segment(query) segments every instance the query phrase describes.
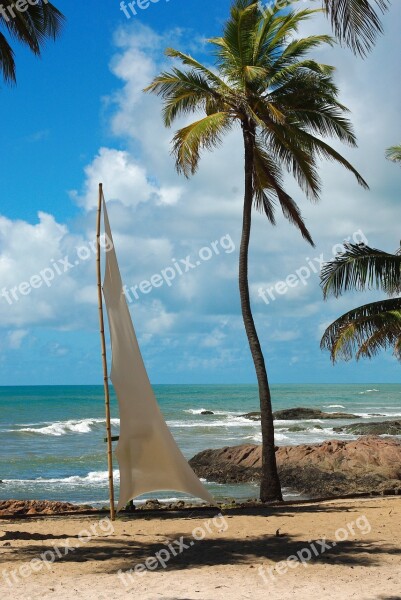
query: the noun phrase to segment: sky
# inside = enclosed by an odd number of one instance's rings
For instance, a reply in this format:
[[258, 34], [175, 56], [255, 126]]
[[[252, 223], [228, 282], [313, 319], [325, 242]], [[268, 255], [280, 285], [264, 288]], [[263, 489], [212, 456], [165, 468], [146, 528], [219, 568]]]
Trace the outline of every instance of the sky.
[[[0, 385], [102, 384], [97, 305], [94, 244], [98, 182], [102, 180], [118, 258], [137, 335], [152, 383], [255, 383], [255, 376], [240, 312], [237, 277], [243, 189], [243, 153], [239, 129], [232, 131], [218, 151], [203, 154], [198, 174], [188, 180], [176, 174], [170, 144], [174, 131], [163, 128], [160, 99], [141, 92], [156, 74], [172, 65], [163, 53], [167, 46], [179, 48], [209, 65], [214, 64], [205, 39], [218, 35], [229, 12], [230, 1], [161, 0], [127, 19], [118, 0], [87, 0], [79, 5], [68, 0], [57, 0], [56, 5], [67, 17], [62, 37], [47, 46], [40, 61], [16, 44], [17, 87], [1, 84], [0, 245]], [[357, 150], [335, 144], [369, 182], [370, 192], [362, 189], [351, 174], [328, 162], [320, 163], [323, 188], [320, 203], [311, 205], [289, 175], [284, 184], [298, 202], [317, 246], [313, 250], [279, 214], [275, 228], [259, 213], [254, 212], [249, 274], [252, 305], [271, 383], [400, 383], [401, 368], [389, 351], [370, 361], [333, 364], [319, 346], [321, 334], [331, 321], [353, 307], [380, 297], [375, 291], [323, 302], [319, 281], [319, 266], [339, 251], [344, 240], [366, 243], [393, 252], [400, 246], [400, 168], [385, 160], [385, 148], [400, 142], [401, 121], [399, 65], [401, 4], [396, 2], [384, 20], [385, 34], [365, 61], [341, 47], [318, 49], [313, 57], [337, 68], [335, 78], [359, 139]], [[300, 35], [329, 32], [328, 23], [321, 14], [306, 23]], [[278, 283], [290, 277], [291, 287]]]

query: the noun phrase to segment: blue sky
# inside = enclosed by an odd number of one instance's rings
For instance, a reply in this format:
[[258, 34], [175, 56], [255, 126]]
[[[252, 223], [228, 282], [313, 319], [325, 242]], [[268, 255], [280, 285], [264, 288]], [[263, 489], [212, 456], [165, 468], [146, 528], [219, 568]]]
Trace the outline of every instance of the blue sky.
[[[168, 65], [162, 50], [170, 44], [209, 62], [204, 39], [219, 33], [229, 7], [229, 1], [162, 0], [128, 20], [115, 1], [86, 0], [78, 9], [75, 4], [62, 0], [55, 4], [68, 16], [64, 32], [56, 44], [49, 44], [40, 61], [16, 45], [18, 86], [0, 88], [2, 112], [1, 145], [0, 266], [1, 288], [9, 290], [32, 277], [69, 256], [73, 266], [46, 285], [10, 303], [0, 297], [0, 384], [80, 384], [101, 382], [97, 321], [94, 254], [90, 250], [95, 224], [96, 184], [102, 179], [124, 282], [138, 291], [130, 306], [151, 381], [155, 383], [249, 383], [255, 380], [241, 320], [237, 286], [237, 265], [242, 203], [242, 149], [238, 130], [233, 132], [217, 153], [205, 155], [198, 174], [189, 182], [176, 175], [168, 147], [172, 132], [162, 128], [159, 100], [140, 93], [153, 76]], [[320, 50], [317, 59], [335, 65], [343, 102], [349, 106], [360, 144], [358, 150], [341, 149], [369, 181], [371, 192], [364, 192], [350, 175], [334, 165], [321, 164], [324, 187], [321, 204], [310, 205], [289, 177], [285, 184], [298, 200], [318, 246], [312, 250], [281, 217], [273, 229], [261, 215], [255, 215], [251, 253], [250, 283], [254, 311], [272, 382], [401, 382], [400, 367], [389, 353], [369, 362], [332, 365], [319, 348], [320, 334], [330, 321], [359, 302], [378, 297], [373, 292], [363, 297], [349, 296], [326, 303], [322, 302], [318, 275], [308, 265], [331, 258], [335, 245], [350, 237], [393, 252], [399, 242], [400, 169], [384, 160], [385, 147], [399, 142], [400, 122], [399, 105], [400, 85], [393, 75], [399, 71], [400, 41], [397, 27], [401, 14], [398, 4], [385, 19], [386, 34], [366, 61], [354, 58], [348, 50], [339, 48]], [[140, 283], [185, 262], [189, 256], [193, 269], [142, 294]], [[266, 305], [258, 290], [272, 287], [292, 274], [298, 284]], [[328, 31], [327, 22], [320, 15], [306, 24], [303, 34]], [[309, 272], [305, 284], [299, 279]]]

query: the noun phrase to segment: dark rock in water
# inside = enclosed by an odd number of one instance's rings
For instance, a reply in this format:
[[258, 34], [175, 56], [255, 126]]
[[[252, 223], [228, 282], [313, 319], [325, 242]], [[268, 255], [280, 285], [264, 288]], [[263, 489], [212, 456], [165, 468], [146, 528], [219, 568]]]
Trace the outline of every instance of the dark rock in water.
[[214, 415], [214, 412], [209, 410], [204, 410], [206, 411], [203, 411], [199, 414], [204, 415]]
[[[318, 444], [281, 447], [276, 449], [276, 454], [280, 478], [283, 486], [300, 492], [310, 497], [334, 496], [359, 493], [382, 492], [386, 490], [398, 490], [401, 494], [401, 440], [389, 438], [382, 438], [371, 436], [366, 436], [354, 441], [328, 441]], [[190, 460], [191, 466], [199, 477], [220, 483], [238, 483], [260, 480], [261, 464], [261, 447], [254, 445], [244, 445], [201, 452]]]
[[361, 418], [357, 415], [345, 413], [327, 413], [317, 409], [297, 407], [298, 408], [287, 409], [279, 411], [274, 412], [273, 415], [275, 420], [289, 420], [324, 419], [340, 419]]
[[[317, 409], [297, 407], [274, 412], [273, 416], [275, 420], [299, 420], [322, 419], [351, 419], [361, 418], [357, 415], [344, 413], [327, 413]], [[255, 421], [261, 421], [261, 412], [251, 412], [239, 416]]]
[[356, 423], [332, 428], [336, 432], [347, 433], [357, 435], [401, 435], [401, 421], [384, 421], [386, 422], [372, 423]]
[[[306, 431], [309, 429], [305, 426], [299, 425], [293, 425], [289, 427], [288, 426], [288, 431], [291, 432], [299, 432]], [[313, 427], [315, 429], [324, 430], [322, 429], [324, 428], [317, 424], [314, 424]]]
[[260, 421], [261, 419], [261, 413], [259, 412], [252, 412], [248, 413], [241, 415], [240, 416], [247, 419], [255, 421]]

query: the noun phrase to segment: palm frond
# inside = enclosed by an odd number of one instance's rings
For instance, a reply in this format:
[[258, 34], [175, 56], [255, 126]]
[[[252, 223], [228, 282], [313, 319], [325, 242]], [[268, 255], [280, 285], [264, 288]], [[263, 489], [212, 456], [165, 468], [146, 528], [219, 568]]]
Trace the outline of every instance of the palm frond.
[[169, 128], [173, 121], [180, 115], [194, 112], [201, 109], [206, 110], [206, 106], [210, 108], [212, 100], [215, 106], [221, 107], [223, 103], [219, 94], [209, 83], [202, 73], [193, 70], [185, 72], [175, 68], [170, 72], [164, 72], [155, 78], [145, 91], [151, 91], [164, 98], [163, 116], [165, 125]]
[[401, 360], [401, 334], [396, 340], [394, 346], [394, 354], [398, 360]]
[[0, 70], [2, 74], [4, 80], [8, 83], [16, 83], [16, 69], [15, 64], [14, 53], [12, 48], [3, 34], [0, 31]]
[[269, 122], [269, 127], [260, 133], [264, 139], [265, 146], [268, 147], [273, 158], [283, 165], [286, 170], [293, 175], [300, 187], [310, 199], [318, 200], [321, 188], [321, 182], [313, 156], [303, 144], [297, 141], [295, 127], [291, 132], [285, 123], [283, 127], [278, 123]]
[[386, 152], [386, 158], [394, 162], [400, 162], [401, 164], [401, 144], [399, 145], [388, 148]]
[[[60, 33], [65, 19], [62, 13], [51, 3], [46, 0], [38, 0], [35, 5], [30, 4], [22, 11], [17, 9], [14, 0], [3, 0], [2, 4], [3, 8], [3, 16], [0, 16], [0, 24], [5, 28], [12, 38], [25, 45], [36, 55], [40, 55], [45, 44], [48, 39], [55, 40]], [[15, 82], [16, 76], [12, 49], [3, 34], [1, 34], [0, 45], [0, 68], [3, 74], [3, 78], [8, 82]], [[13, 7], [13, 12], [16, 17], [3, 17], [8, 7]]]
[[375, 43], [378, 34], [383, 32], [382, 24], [380, 18], [380, 13], [384, 13], [391, 4], [391, 0], [323, 0], [323, 4], [329, 16], [333, 28], [336, 35], [340, 41], [345, 43], [356, 53], [365, 56]]
[[176, 158], [176, 168], [179, 173], [183, 173], [187, 177], [196, 172], [200, 158], [200, 153], [202, 149], [212, 150], [221, 143], [223, 134], [228, 132], [232, 124], [229, 114], [225, 112], [219, 112], [207, 116], [177, 131], [173, 139], [173, 152]]
[[321, 349], [330, 351], [332, 361], [334, 362], [339, 359], [350, 360], [354, 355], [358, 359], [364, 356], [370, 358], [377, 354], [381, 350], [397, 346], [396, 353], [398, 353], [399, 341], [401, 334], [401, 298], [397, 298], [368, 304], [350, 311], [333, 322], [326, 330], [321, 341]]
[[337, 162], [344, 167], [354, 175], [358, 182], [364, 189], [368, 190], [369, 186], [362, 176], [355, 168], [355, 167], [333, 148], [322, 140], [311, 134], [305, 131], [301, 131], [297, 131], [299, 137], [304, 139], [304, 145], [305, 149], [309, 148], [309, 151], [318, 157]]
[[349, 290], [363, 291], [367, 289], [381, 289], [388, 294], [401, 294], [401, 255], [390, 254], [374, 248], [364, 245], [345, 243], [345, 250], [333, 260], [326, 264], [321, 271], [321, 280], [324, 297], [332, 296], [337, 297]]
[[223, 79], [218, 75], [189, 55], [172, 48], [167, 48], [165, 52], [166, 55], [172, 58], [179, 58], [183, 64], [192, 68], [200, 72], [205, 77], [209, 84], [217, 90], [223, 95], [225, 94], [230, 96], [233, 92]]
[[214, 38], [209, 41], [215, 46], [215, 53], [220, 70], [232, 83], [234, 80], [241, 81], [244, 74], [243, 69], [248, 66], [254, 66], [253, 61], [253, 41], [260, 22], [260, 15], [257, 2], [236, 0], [232, 6], [230, 16], [225, 25], [222, 38]]
[[275, 224], [274, 210], [276, 197], [280, 204], [284, 217], [297, 227], [304, 238], [314, 247], [314, 243], [301, 215], [301, 212], [295, 201], [285, 192], [282, 186], [282, 176], [276, 162], [272, 160], [266, 151], [263, 147], [263, 141], [260, 139], [255, 141], [254, 152], [254, 170], [253, 177], [255, 200], [256, 207], [260, 209], [263, 207], [265, 214], [271, 223]]

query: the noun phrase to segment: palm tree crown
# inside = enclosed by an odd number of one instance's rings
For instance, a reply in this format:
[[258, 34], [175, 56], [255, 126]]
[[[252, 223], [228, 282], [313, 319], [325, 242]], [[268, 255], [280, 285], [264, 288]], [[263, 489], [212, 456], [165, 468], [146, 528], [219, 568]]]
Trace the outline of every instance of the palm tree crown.
[[156, 93], [164, 98], [164, 124], [169, 127], [178, 116], [190, 113], [204, 113], [201, 118], [181, 129], [174, 135], [173, 146], [177, 169], [187, 176], [197, 171], [201, 149], [211, 149], [220, 144], [222, 138], [236, 123], [249, 130], [252, 140], [254, 158], [253, 171], [254, 200], [257, 208], [264, 210], [270, 222], [275, 223], [275, 205], [278, 201], [285, 217], [294, 223], [311, 244], [312, 239], [303, 221], [297, 204], [284, 190], [282, 185], [283, 167], [293, 174], [304, 191], [311, 199], [319, 199], [320, 181], [317, 171], [318, 159], [325, 158], [336, 161], [354, 173], [359, 183], [368, 186], [352, 165], [321, 138], [329, 136], [339, 139], [351, 146], [357, 145], [350, 121], [345, 116], [348, 109], [338, 101], [338, 91], [333, 80], [333, 68], [306, 57], [310, 51], [324, 44], [333, 44], [332, 37], [324, 35], [296, 39], [295, 35], [300, 24], [316, 12], [312, 10], [290, 11], [284, 15], [276, 7], [265, 18], [254, 1], [236, 0], [222, 37], [209, 40], [214, 50], [217, 70], [209, 69], [190, 56], [170, 48], [166, 50], [167, 55], [180, 61], [188, 69], [182, 70], [177, 67], [156, 77], [146, 90]]
[[346, 244], [344, 252], [324, 266], [321, 275], [324, 297], [333, 296], [337, 297], [348, 290], [362, 291], [373, 288], [380, 289], [388, 295], [389, 299], [372, 303], [353, 309], [336, 320], [327, 328], [322, 338], [321, 347], [330, 351], [333, 362], [340, 358], [348, 361], [355, 355], [357, 360], [362, 357], [372, 358], [382, 349], [393, 348], [395, 354], [401, 361], [401, 297], [393, 297], [401, 293], [401, 248], [395, 255], [363, 245]]
[[[2, 0], [0, 7], [0, 27], [7, 32], [9, 36], [26, 45], [35, 55], [40, 56], [43, 47], [47, 39], [54, 39], [59, 35], [64, 18], [61, 12], [52, 4], [46, 0], [39, 0], [35, 6], [30, 4], [22, 12], [17, 10], [16, 4], [14, 0]], [[16, 79], [16, 69], [13, 50], [5, 35], [0, 30], [0, 70], [4, 80], [8, 83], [15, 83]]]

